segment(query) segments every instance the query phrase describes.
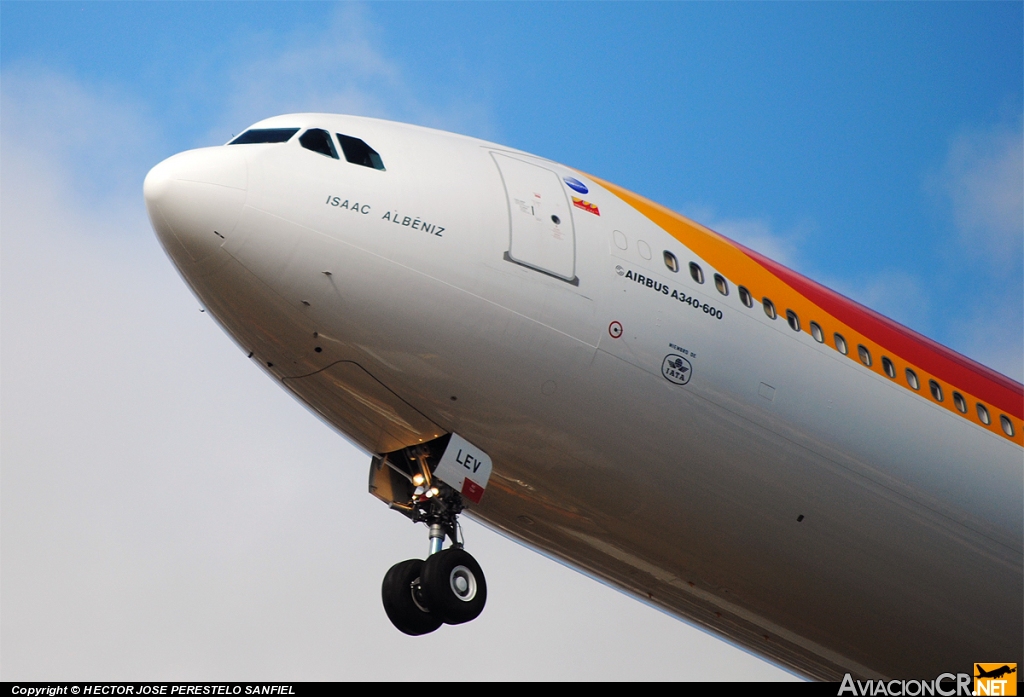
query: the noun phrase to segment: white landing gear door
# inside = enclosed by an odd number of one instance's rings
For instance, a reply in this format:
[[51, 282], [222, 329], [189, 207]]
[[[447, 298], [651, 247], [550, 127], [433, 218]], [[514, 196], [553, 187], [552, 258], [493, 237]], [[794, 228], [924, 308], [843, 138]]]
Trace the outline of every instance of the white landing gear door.
[[507, 194], [511, 221], [510, 242], [507, 256], [509, 260], [572, 283], [578, 283], [575, 273], [575, 237], [571, 211], [560, 177], [549, 169], [501, 154], [491, 152], [500, 171]]
[[451, 438], [443, 455], [434, 471], [434, 476], [447, 484], [475, 503], [479, 503], [488, 483], [492, 468], [491, 458], [483, 451], [457, 434], [452, 433]]

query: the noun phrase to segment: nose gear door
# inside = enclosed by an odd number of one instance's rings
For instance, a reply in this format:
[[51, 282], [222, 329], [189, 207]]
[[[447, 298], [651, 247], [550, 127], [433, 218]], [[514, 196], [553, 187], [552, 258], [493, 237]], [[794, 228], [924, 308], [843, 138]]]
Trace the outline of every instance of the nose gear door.
[[492, 153], [504, 182], [510, 213], [510, 240], [506, 259], [578, 285], [575, 269], [576, 256], [574, 227], [570, 207], [559, 176], [549, 169], [498, 153]]

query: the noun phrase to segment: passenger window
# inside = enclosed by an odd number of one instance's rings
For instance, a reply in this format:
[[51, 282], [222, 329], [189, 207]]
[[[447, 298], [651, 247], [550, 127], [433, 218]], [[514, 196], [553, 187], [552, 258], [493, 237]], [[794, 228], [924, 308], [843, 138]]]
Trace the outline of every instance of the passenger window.
[[339, 158], [332, 141], [328, 132], [321, 129], [309, 129], [300, 137], [299, 142], [304, 148], [338, 160]]
[[704, 277], [703, 272], [700, 266], [693, 262], [692, 261], [689, 265], [690, 274], [694, 281], [700, 284], [704, 284]]
[[763, 308], [766, 315], [770, 318], [774, 320], [777, 316], [776, 310], [774, 305], [771, 300], [767, 298], [763, 298]]
[[977, 403], [976, 407], [977, 409], [977, 414], [979, 419], [983, 424], [988, 425], [992, 422], [988, 411], [986, 407], [981, 403]]
[[843, 336], [835, 332], [834, 337], [835, 348], [842, 354], [847, 356], [848, 350], [847, 344]]
[[753, 307], [753, 301], [752, 296], [748, 290], [744, 286], [739, 286], [738, 289], [739, 296], [743, 304], [749, 308]]
[[716, 289], [724, 296], [727, 296], [729, 293], [729, 287], [728, 283], [724, 277], [716, 273], [714, 277]]
[[858, 345], [858, 355], [862, 363], [866, 366], [872, 366], [872, 359], [869, 351], [866, 347], [862, 345]]
[[824, 338], [822, 328], [815, 321], [810, 322], [810, 327], [811, 333], [813, 337], [817, 342], [822, 343], [824, 342]]
[[643, 240], [638, 240], [637, 244], [637, 248], [642, 258], [646, 260], [652, 260], [652, 252], [650, 246]]
[[294, 134], [298, 132], [299, 128], [277, 128], [273, 129], [251, 129], [244, 132], [229, 143], [230, 144], [283, 143], [288, 141]]
[[386, 171], [382, 160], [376, 151], [360, 139], [341, 134], [337, 134], [338, 139], [344, 153], [346, 160], [351, 163], [382, 171]]
[[934, 399], [939, 402], [942, 402], [944, 398], [941, 386], [934, 380], [930, 380], [929, 383], [931, 393]]
[[678, 263], [677, 259], [674, 254], [666, 250], [663, 254], [666, 267], [670, 269], [673, 273], [678, 272]]
[[1005, 415], [1001, 415], [1000, 418], [1002, 429], [1007, 436], [1014, 437], [1014, 428], [1012, 423], [1010, 419]]
[[787, 309], [786, 313], [787, 317], [787, 321], [790, 327], [795, 331], [799, 332], [801, 327], [797, 314], [791, 310]]
[[886, 375], [891, 379], [895, 379], [896, 375], [896, 370], [894, 364], [888, 357], [882, 356], [882, 363], [883, 369]]
[[956, 408], [959, 412], [963, 413], [967, 413], [967, 404], [965, 400], [961, 394], [957, 392], [953, 392], [953, 401]]
[[920, 390], [920, 383], [918, 377], [914, 371], [909, 368], [908, 367], [905, 371], [907, 382], [914, 390]]

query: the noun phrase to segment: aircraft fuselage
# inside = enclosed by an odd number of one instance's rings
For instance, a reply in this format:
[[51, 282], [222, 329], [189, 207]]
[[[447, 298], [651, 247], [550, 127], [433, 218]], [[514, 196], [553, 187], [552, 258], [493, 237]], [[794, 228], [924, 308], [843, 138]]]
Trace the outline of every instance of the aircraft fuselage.
[[[484, 495], [466, 513], [635, 595], [810, 677], [931, 677], [978, 660], [1024, 660], [1022, 556], [1024, 545], [1022, 386], [926, 340], [704, 228], [617, 187], [557, 163], [476, 139], [365, 118], [300, 113], [271, 118], [252, 127], [298, 129], [285, 142], [226, 145], [181, 153], [156, 166], [146, 179], [146, 198], [152, 222], [166, 251], [206, 308], [250, 357], [324, 420], [369, 453], [382, 454], [456, 432], [489, 454], [494, 468]], [[338, 158], [302, 146], [306, 129], [324, 129]], [[371, 146], [353, 163], [341, 134]]]

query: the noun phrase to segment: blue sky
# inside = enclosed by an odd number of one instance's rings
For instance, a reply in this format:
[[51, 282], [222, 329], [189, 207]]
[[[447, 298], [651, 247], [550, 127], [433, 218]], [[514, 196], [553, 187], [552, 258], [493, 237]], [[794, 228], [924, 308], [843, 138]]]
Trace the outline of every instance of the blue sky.
[[[964, 210], [981, 203], [956, 199], [965, 178], [1003, 166], [1003, 187], [1019, 185], [1019, 162], [1024, 76], [1021, 3], [722, 4], [704, 3], [383, 3], [348, 7], [317, 3], [9, 3], [4, 3], [0, 62], [6, 71], [45, 71], [131, 103], [152, 130], [149, 141], [156, 155], [222, 141], [260, 117], [289, 110], [342, 109], [458, 130], [544, 155], [609, 179], [721, 229], [763, 244], [797, 268], [1021, 380], [1022, 286], [1019, 201], [1004, 202], [1004, 230], [991, 230], [1000, 214]], [[992, 343], [992, 323], [1005, 326], [1007, 335]]]
[[[237, 356], [203, 316], [161, 253], [145, 218], [140, 186], [147, 169], [177, 150], [224, 142], [257, 119], [290, 111], [334, 111], [383, 117], [467, 133], [549, 157], [627, 187], [733, 237], [1020, 381], [1024, 372], [1024, 173], [1024, 3], [1010, 3], [299, 3], [25, 3], [0, 1], [0, 84], [3, 347], [4, 651], [5, 677], [52, 676], [31, 666], [55, 665], [43, 638], [12, 649], [20, 606], [45, 630], [61, 631], [63, 619], [39, 608], [115, 609], [136, 633], [153, 615], [152, 600], [172, 558], [208, 582], [168, 593], [181, 618], [248, 582], [211, 560], [240, 545], [270, 556], [255, 533], [266, 517], [245, 518], [267, 504], [293, 534], [336, 523], [327, 491], [364, 486], [366, 463]], [[483, 647], [497, 643], [534, 672], [510, 673], [476, 654], [483, 676], [693, 677], [739, 659], [714, 641], [698, 649], [689, 628], [480, 530], [491, 554], [529, 568], [537, 586], [519, 580], [520, 597], [547, 610], [533, 615], [495, 603], [467, 635]], [[182, 676], [253, 676], [251, 664], [208, 641], [219, 662], [208, 666], [185, 649], [191, 624], [164, 616], [164, 630], [125, 648], [142, 667], [162, 650]], [[369, 501], [363, 534], [380, 540], [362, 550], [387, 567], [412, 532]], [[43, 553], [97, 565], [93, 585], [49, 587], [23, 568]], [[256, 652], [268, 676], [312, 674], [270, 640]], [[152, 489], [173, 492], [206, 525], [188, 548], [167, 520], [194, 527]], [[106, 568], [140, 580], [129, 604], [104, 594]], [[84, 650], [84, 637], [53, 648], [70, 671], [77, 651], [108, 667], [101, 677], [126, 674]], [[232, 516], [215, 512], [211, 493], [182, 485], [184, 461], [190, 476], [239, 505]], [[387, 637], [384, 616], [355, 614], [356, 635]], [[351, 464], [352, 478], [308, 464], [326, 453]], [[247, 587], [256, 598], [287, 596], [291, 582]], [[222, 619], [231, 637], [251, 620], [248, 605]], [[74, 493], [94, 485], [105, 512], [79, 502]], [[55, 528], [54, 500], [82, 514]], [[577, 673], [549, 656], [569, 643]], [[749, 677], [779, 676], [747, 656]], [[138, 458], [151, 459], [151, 478], [133, 479]], [[590, 602], [616, 609], [607, 619], [590, 617]], [[323, 604], [332, 589], [326, 583], [308, 594]], [[685, 644], [688, 658], [654, 655]], [[376, 568], [350, 587], [380, 582]], [[327, 576], [341, 574], [326, 547]], [[142, 538], [163, 541], [163, 554]], [[70, 458], [91, 466], [68, 470]]]

